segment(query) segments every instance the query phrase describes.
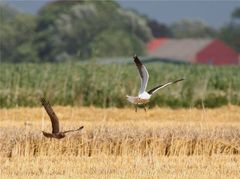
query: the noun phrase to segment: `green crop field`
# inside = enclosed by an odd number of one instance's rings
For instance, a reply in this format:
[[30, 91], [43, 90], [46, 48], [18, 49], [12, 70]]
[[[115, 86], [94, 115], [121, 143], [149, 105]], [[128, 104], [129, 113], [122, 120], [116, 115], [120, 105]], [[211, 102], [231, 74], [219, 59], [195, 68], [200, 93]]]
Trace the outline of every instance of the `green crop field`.
[[[89, 106], [93, 105], [99, 107], [124, 107], [129, 105], [125, 97], [127, 95], [137, 95], [140, 82], [137, 70], [134, 63], [130, 64], [95, 64], [65, 63], [51, 64], [47, 63], [39, 64], [7, 64], [1, 63], [0, 68], [0, 107], [33, 106], [38, 106], [40, 97], [44, 96], [54, 104], [59, 105]], [[146, 63], [150, 76], [148, 90], [156, 85], [184, 77], [184, 81], [161, 90], [154, 98], [149, 105], [150, 107], [157, 106], [169, 106], [174, 108], [179, 107], [216, 107], [228, 104], [240, 104], [240, 70], [239, 66], [224, 66], [218, 67], [202, 65], [191, 65], [185, 64], [179, 65], [175, 64], [155, 63]]]

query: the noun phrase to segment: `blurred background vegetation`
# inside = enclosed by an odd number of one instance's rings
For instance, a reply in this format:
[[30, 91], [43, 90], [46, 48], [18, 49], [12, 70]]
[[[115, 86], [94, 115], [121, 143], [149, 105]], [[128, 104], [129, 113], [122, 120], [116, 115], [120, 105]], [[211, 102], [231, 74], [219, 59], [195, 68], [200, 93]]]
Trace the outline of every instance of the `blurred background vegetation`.
[[122, 8], [116, 1], [74, 1], [56, 0], [48, 3], [40, 9], [37, 15], [26, 14], [15, 9], [4, 3], [0, 3], [1, 21], [0, 36], [1, 46], [0, 50], [1, 58], [1, 62], [47, 62], [72, 61], [82, 61], [102, 57], [107, 57], [132, 56], [133, 52], [139, 55], [144, 55], [145, 51], [145, 43], [155, 37], [193, 38], [212, 37], [216, 37], [221, 39], [240, 52], [240, 8], [236, 8], [232, 13], [231, 21], [227, 24], [219, 29], [214, 29], [200, 20], [183, 19], [168, 26], [142, 15], [136, 11]]
[[[56, 105], [92, 106], [105, 107], [120, 107], [131, 106], [126, 99], [126, 95], [137, 95], [140, 83], [137, 69], [134, 64], [106, 64], [88, 63], [84, 64], [76, 63], [46, 63], [36, 64], [32, 63], [10, 64], [1, 64], [0, 73], [0, 107], [33, 106], [38, 106], [40, 97], [44, 96]], [[185, 78], [183, 82], [171, 86], [161, 90], [155, 95], [153, 100], [151, 100], [150, 107], [157, 106], [168, 106], [173, 108], [182, 107], [217, 107], [230, 104], [240, 105], [240, 74], [238, 66], [220, 66], [222, 67], [201, 65], [157, 63], [159, 64], [150, 63], [146, 64], [150, 74], [148, 89], [150, 89], [158, 84], [164, 83], [174, 79]]]
[[[228, 24], [218, 29], [213, 28], [199, 20], [184, 19], [173, 24], [167, 25], [149, 18], [136, 11], [122, 8], [116, 1], [69, 1], [60, 0], [50, 2], [41, 8], [37, 15], [23, 13], [5, 3], [0, 3], [0, 21], [1, 25], [0, 30], [0, 107], [33, 106], [39, 105], [38, 99], [42, 96], [46, 97], [55, 105], [68, 105], [108, 107], [112, 106], [119, 107], [131, 106], [124, 97], [128, 95], [136, 95], [140, 84], [136, 68], [131, 60], [133, 54], [144, 56], [146, 43], [154, 38], [161, 37], [184, 38], [201, 38], [205, 37], [214, 38], [220, 38], [240, 53], [240, 8], [236, 8], [232, 13], [231, 20]], [[205, 65], [175, 64], [162, 63], [147, 65], [150, 75], [149, 87], [153, 87], [154, 84], [163, 83], [173, 79], [186, 78], [184, 82], [172, 86], [159, 92], [150, 103], [150, 107], [156, 106], [185, 107], [216, 107], [228, 104], [240, 104], [240, 72], [238, 66], [213, 67]], [[103, 59], [111, 59], [116, 64], [101, 64]], [[125, 60], [124, 64], [117, 64], [118, 59]]]

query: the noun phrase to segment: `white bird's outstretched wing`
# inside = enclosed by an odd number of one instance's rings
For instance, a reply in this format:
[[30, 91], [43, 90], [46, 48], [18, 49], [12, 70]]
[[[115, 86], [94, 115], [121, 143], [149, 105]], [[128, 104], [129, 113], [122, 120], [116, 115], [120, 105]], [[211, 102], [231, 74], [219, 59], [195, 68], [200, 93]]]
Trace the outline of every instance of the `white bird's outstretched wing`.
[[185, 79], [181, 79], [171, 82], [169, 82], [165, 84], [156, 86], [156, 87], [148, 91], [149, 94], [152, 95], [158, 91], [158, 90], [163, 88], [169, 85], [176, 83], [180, 81], [183, 81]]
[[147, 70], [145, 66], [144, 66], [136, 55], [134, 55], [134, 61], [138, 69], [141, 81], [141, 86], [139, 92], [139, 94], [143, 93], [146, 89], [147, 83], [148, 83], [149, 75]]

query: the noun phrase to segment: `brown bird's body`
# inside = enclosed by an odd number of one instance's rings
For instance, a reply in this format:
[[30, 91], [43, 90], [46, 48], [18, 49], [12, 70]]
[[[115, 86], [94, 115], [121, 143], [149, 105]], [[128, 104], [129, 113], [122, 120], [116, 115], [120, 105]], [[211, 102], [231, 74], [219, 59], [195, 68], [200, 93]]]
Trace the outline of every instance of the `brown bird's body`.
[[55, 138], [60, 139], [65, 137], [65, 134], [61, 132], [57, 133], [48, 133], [44, 131], [42, 131], [43, 135], [48, 138]]
[[75, 130], [70, 130], [61, 132], [59, 129], [59, 122], [58, 118], [52, 108], [50, 104], [44, 99], [46, 98], [41, 98], [41, 102], [49, 116], [51, 120], [52, 126], [52, 133], [47, 133], [49, 132], [42, 131], [43, 135], [48, 138], [53, 138], [60, 139], [65, 137], [66, 136], [65, 134], [69, 132], [79, 131], [85, 127], [83, 126], [82, 126], [79, 128]]

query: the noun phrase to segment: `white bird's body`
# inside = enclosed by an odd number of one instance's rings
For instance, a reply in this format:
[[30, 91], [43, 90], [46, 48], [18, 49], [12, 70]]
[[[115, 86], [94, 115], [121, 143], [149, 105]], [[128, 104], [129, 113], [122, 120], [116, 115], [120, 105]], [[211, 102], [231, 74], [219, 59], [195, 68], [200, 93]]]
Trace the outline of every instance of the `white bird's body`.
[[140, 97], [130, 96], [127, 95], [127, 100], [132, 103], [135, 104], [144, 104], [149, 102], [149, 99], [141, 99]]
[[[127, 100], [131, 103], [138, 105], [139, 104], [144, 104], [148, 103], [152, 95], [156, 93], [159, 89], [163, 88], [171, 84], [176, 83], [183, 80], [184, 79], [180, 79], [172, 82], [169, 82], [165, 84], [156, 86], [156, 87], [148, 91], [146, 91], [147, 84], [148, 82], [149, 76], [148, 72], [146, 68], [141, 62], [136, 55], [132, 58], [134, 58], [134, 61], [138, 69], [141, 81], [141, 85], [138, 96], [128, 96], [127, 94]], [[146, 111], [145, 107], [144, 105], [144, 108]]]
[[141, 93], [136, 97], [132, 96], [128, 96], [127, 94], [127, 100], [132, 103], [135, 104], [144, 104], [149, 102], [151, 95], [150, 96], [147, 92], [143, 91], [145, 92]]

